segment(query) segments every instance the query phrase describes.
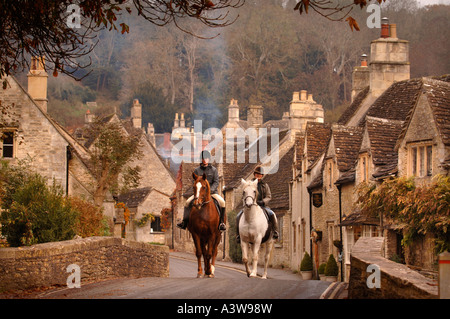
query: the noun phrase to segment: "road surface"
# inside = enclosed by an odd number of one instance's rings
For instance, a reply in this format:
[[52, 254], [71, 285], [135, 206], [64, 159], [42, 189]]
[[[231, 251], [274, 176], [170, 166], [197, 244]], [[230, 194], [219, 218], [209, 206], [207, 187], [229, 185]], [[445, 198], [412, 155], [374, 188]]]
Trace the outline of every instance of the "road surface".
[[134, 279], [122, 278], [87, 284], [82, 284], [81, 288], [61, 288], [44, 292], [37, 298], [54, 299], [165, 299], [305, 299], [318, 299], [331, 283], [317, 280], [302, 280], [300, 275], [294, 274], [290, 271], [278, 269], [269, 269], [267, 281], [260, 278], [248, 278], [244, 272], [244, 265], [222, 262], [216, 264], [215, 278], [196, 278], [197, 266], [191, 255], [171, 253], [170, 258], [170, 278], [159, 278], [151, 277]]

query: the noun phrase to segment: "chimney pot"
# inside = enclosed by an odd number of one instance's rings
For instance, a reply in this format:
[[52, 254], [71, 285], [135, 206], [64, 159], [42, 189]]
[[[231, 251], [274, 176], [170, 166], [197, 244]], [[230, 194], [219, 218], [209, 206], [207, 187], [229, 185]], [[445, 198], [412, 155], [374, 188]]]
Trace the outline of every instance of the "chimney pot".
[[368, 58], [366, 54], [362, 54], [361, 57], [361, 66], [363, 67], [367, 67], [368, 65]]
[[313, 94], [308, 94], [308, 101], [314, 102], [312, 101], [314, 101], [313, 98]]
[[389, 21], [387, 17], [383, 17], [385, 18], [382, 18], [381, 27], [381, 38], [388, 38], [389, 36]]
[[396, 24], [390, 24], [390, 37], [393, 38], [398, 38], [397, 35], [397, 29]]
[[300, 100], [302, 101], [306, 101], [307, 99], [307, 90], [301, 90], [300, 93]]
[[300, 99], [300, 93], [298, 92], [294, 92], [293, 95], [293, 99], [291, 100], [295, 101], [299, 101]]

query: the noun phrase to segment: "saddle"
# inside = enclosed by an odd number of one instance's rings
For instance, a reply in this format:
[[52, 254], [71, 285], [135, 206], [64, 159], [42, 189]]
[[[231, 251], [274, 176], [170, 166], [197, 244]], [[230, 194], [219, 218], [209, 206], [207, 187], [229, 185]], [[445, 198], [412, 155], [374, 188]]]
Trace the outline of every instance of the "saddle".
[[210, 198], [212, 198], [216, 208], [217, 212], [219, 216], [220, 219], [220, 205], [218, 201], [213, 197]]
[[272, 224], [270, 220], [269, 215], [265, 207], [261, 206], [259, 207], [261, 207], [263, 212], [264, 212], [264, 216], [266, 217], [268, 223], [268, 227], [264, 236], [261, 242], [262, 243], [264, 243], [272, 237]]

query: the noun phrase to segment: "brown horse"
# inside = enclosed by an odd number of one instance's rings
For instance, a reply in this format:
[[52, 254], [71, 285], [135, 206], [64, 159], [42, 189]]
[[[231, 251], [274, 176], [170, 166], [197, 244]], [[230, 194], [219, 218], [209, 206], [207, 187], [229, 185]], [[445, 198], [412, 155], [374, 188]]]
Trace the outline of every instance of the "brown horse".
[[216, 208], [210, 193], [210, 186], [205, 176], [207, 175], [199, 176], [193, 173], [194, 183], [193, 187], [194, 191], [194, 197], [190, 214], [188, 226], [188, 229], [192, 235], [196, 251], [196, 255], [198, 262], [198, 272], [197, 277], [202, 277], [203, 275], [201, 261], [202, 254], [204, 261], [205, 275], [208, 277], [214, 277], [215, 261], [218, 251], [217, 247], [221, 239], [221, 234], [219, 228], [219, 215]]

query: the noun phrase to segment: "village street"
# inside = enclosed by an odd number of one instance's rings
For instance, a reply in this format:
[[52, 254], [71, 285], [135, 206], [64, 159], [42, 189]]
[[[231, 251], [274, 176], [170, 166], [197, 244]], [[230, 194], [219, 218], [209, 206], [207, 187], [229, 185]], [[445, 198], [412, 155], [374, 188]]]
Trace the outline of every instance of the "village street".
[[171, 252], [170, 259], [170, 278], [159, 278], [151, 277], [135, 279], [122, 278], [83, 285], [78, 289], [60, 288], [48, 291], [35, 297], [45, 299], [164, 299], [318, 299], [332, 283], [318, 280], [303, 280], [299, 274], [293, 274], [290, 270], [274, 269], [270, 268], [268, 272], [268, 280], [257, 278], [248, 278], [245, 273], [243, 265], [226, 262], [216, 262], [216, 277], [212, 279], [208, 278], [196, 278], [197, 266], [193, 254]]

